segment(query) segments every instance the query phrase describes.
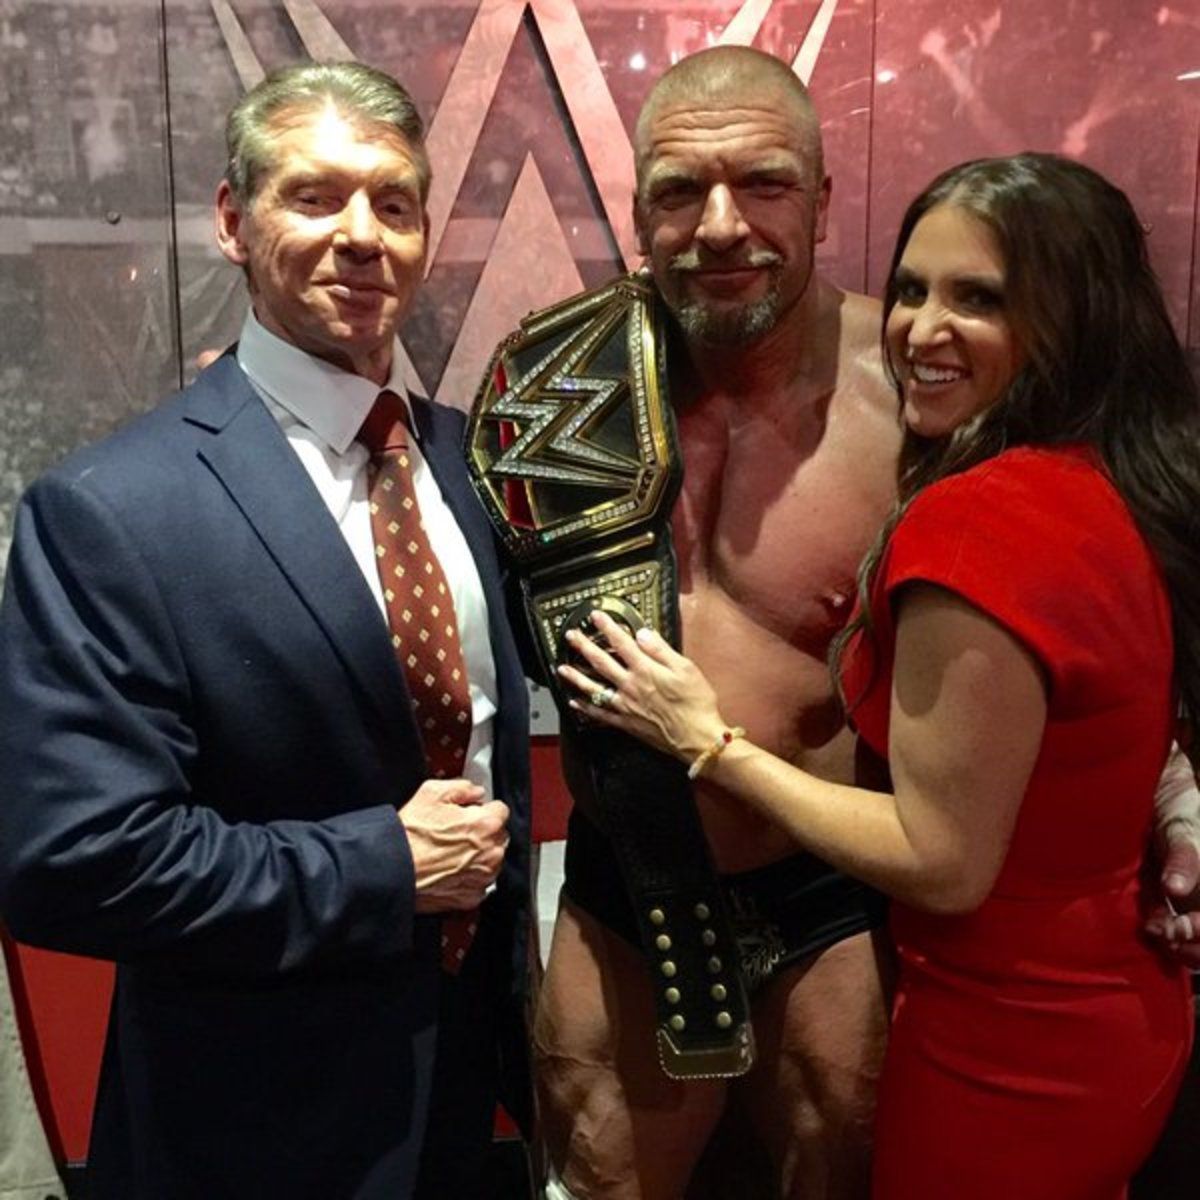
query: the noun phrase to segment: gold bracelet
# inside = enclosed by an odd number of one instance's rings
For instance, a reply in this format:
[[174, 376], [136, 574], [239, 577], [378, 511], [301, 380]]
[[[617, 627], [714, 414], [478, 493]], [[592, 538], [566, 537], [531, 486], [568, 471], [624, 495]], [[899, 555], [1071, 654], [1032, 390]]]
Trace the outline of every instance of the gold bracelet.
[[746, 730], [740, 726], [724, 729], [721, 734], [711, 745], [698, 755], [688, 768], [687, 773], [689, 780], [696, 780], [713, 760], [721, 755], [724, 751], [734, 740], [745, 736]]

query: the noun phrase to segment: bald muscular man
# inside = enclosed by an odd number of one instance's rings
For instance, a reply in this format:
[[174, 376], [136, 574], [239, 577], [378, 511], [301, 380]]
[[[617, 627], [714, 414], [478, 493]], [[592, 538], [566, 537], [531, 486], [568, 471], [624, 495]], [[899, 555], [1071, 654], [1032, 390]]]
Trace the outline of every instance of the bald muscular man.
[[[853, 778], [853, 747], [825, 663], [828, 645], [853, 606], [856, 567], [892, 503], [899, 427], [878, 354], [880, 311], [875, 301], [841, 291], [814, 272], [814, 248], [825, 236], [831, 182], [824, 172], [818, 121], [803, 85], [784, 63], [753, 50], [724, 46], [681, 61], [656, 84], [637, 122], [635, 215], [640, 245], [675, 327], [668, 375], [685, 473], [671, 519], [678, 568], [683, 647], [713, 680], [731, 717], [757, 742], [832, 780]], [[694, 798], [726, 892], [749, 984], [758, 1063], [740, 1080], [672, 1080], [654, 1059], [651, 983], [607, 841], [578, 809], [571, 820], [565, 885], [535, 1032], [545, 1130], [558, 1194], [598, 1200], [664, 1200], [722, 1185], [695, 1168], [728, 1109], [731, 1146], [745, 1146], [744, 1120], [770, 1155], [770, 1194], [806, 1198], [860, 1196], [865, 1192], [872, 1097], [885, 1037], [887, 1010], [872, 931], [879, 914], [877, 898], [809, 856], [798, 854], [786, 835], [700, 780]], [[741, 1196], [753, 1163], [735, 1164]]]
[[[814, 248], [825, 236], [831, 182], [824, 172], [818, 121], [804, 86], [783, 62], [745, 47], [720, 47], [681, 61], [654, 86], [637, 121], [635, 222], [656, 291], [669, 316], [665, 354], [684, 482], [671, 514], [683, 647], [721, 694], [723, 711], [757, 743], [834, 782], [855, 777], [854, 744], [833, 689], [826, 651], [852, 609], [857, 567], [892, 504], [901, 425], [879, 356], [880, 308], [875, 301], [840, 290], [814, 272]], [[732, 1079], [671, 1078], [655, 1056], [655, 981], [639, 948], [637, 923], [611, 843], [588, 814], [595, 811], [582, 766], [590, 743], [564, 731], [564, 766], [578, 799], [568, 835], [565, 884], [534, 1031], [541, 1107], [552, 1176], [548, 1200], [800, 1200], [862, 1200], [869, 1192], [870, 1129], [875, 1086], [886, 1037], [888, 953], [879, 897], [795, 848], [786, 835], [700, 778], [693, 795], [725, 894], [749, 996], [758, 1059], [748, 1073]], [[1175, 760], [1187, 813], [1198, 808], [1194, 782]]]

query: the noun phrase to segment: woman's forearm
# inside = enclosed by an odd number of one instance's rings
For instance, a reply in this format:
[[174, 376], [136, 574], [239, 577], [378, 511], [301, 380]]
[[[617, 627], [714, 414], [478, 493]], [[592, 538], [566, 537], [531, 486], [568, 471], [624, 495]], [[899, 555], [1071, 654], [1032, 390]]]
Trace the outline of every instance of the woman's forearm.
[[894, 795], [823, 780], [739, 738], [711, 762], [704, 776], [727, 794], [726, 803], [742, 803], [787, 832], [801, 847], [842, 871], [910, 905], [932, 911], [965, 911], [977, 906], [987, 889], [972, 888], [950, 847], [916, 843], [901, 817], [902, 805]]
[[1005, 628], [960, 598], [935, 586], [912, 584], [900, 600], [888, 730], [888, 752], [894, 795], [821, 780], [737, 737], [726, 743], [727, 727], [712, 686], [693, 662], [647, 631], [632, 637], [600, 612], [592, 618], [613, 649], [611, 653], [575, 635], [570, 642], [595, 672], [594, 676], [565, 664], [559, 676], [577, 692], [572, 705], [587, 719], [622, 729], [698, 768], [730, 797], [728, 803], [745, 803], [790, 834], [803, 847], [838, 868], [914, 906], [941, 912], [970, 911], [985, 899], [1001, 869], [1027, 783], [1039, 752], [1046, 719], [1046, 690], [1038, 662]]

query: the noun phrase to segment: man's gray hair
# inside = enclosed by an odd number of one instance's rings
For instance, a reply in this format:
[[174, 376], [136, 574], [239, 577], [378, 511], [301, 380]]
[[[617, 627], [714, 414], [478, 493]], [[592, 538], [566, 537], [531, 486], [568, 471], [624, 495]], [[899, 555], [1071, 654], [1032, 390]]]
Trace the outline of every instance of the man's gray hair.
[[227, 163], [224, 176], [236, 200], [245, 207], [253, 199], [264, 172], [272, 165], [274, 139], [281, 121], [332, 105], [350, 121], [388, 126], [402, 136], [411, 151], [418, 172], [422, 203], [427, 199], [431, 174], [424, 143], [424, 124], [411, 97], [397, 81], [383, 71], [355, 62], [298, 62], [272, 71], [240, 99], [226, 120]]

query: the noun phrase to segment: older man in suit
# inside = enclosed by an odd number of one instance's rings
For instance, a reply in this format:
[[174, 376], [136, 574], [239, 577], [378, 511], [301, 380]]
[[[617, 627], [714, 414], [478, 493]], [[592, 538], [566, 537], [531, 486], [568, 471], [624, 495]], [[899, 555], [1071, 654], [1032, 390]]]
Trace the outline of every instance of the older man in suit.
[[239, 345], [160, 407], [46, 474], [20, 506], [0, 626], [0, 771], [6, 802], [0, 829], [0, 911], [18, 938], [119, 963], [93, 1129], [90, 1182], [94, 1200], [478, 1197], [495, 1104], [506, 1083], [522, 1116], [524, 936], [528, 891], [528, 781], [525, 685], [503, 611], [500, 571], [461, 458], [461, 416], [406, 392], [394, 340], [423, 271], [429, 174], [419, 116], [395, 80], [358, 64], [304, 64], [272, 74], [239, 102], [228, 120], [229, 166], [215, 201], [219, 248], [246, 272], [252, 304]]

